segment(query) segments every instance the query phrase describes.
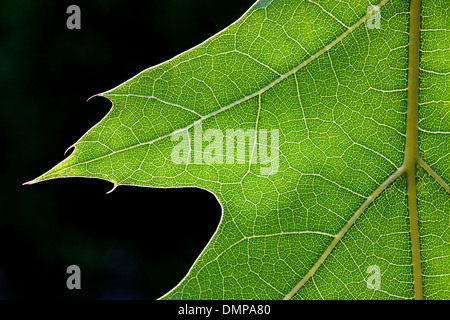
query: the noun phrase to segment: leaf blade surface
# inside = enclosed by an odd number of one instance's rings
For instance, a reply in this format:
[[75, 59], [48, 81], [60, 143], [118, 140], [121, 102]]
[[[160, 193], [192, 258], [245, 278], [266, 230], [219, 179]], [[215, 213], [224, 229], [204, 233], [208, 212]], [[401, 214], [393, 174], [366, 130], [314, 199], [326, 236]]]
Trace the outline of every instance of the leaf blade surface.
[[[402, 177], [374, 195], [375, 190], [402, 167], [405, 153], [408, 74], [409, 3], [405, 1], [381, 1], [381, 29], [369, 28], [367, 22], [374, 12], [367, 13], [368, 2], [302, 1], [273, 1], [258, 2], [233, 25], [196, 47], [160, 65], [146, 70], [119, 86], [102, 94], [113, 102], [113, 107], [106, 117], [76, 143], [74, 152], [61, 163], [34, 182], [65, 176], [97, 177], [111, 181], [116, 185], [167, 187], [195, 186], [209, 190], [216, 195], [223, 208], [223, 216], [217, 231], [188, 274], [165, 298], [208, 299], [282, 299], [314, 266], [337, 236], [338, 244], [293, 298], [320, 298], [331, 299], [414, 298], [414, 286], [411, 260], [406, 179]], [[442, 63], [448, 55], [448, 44], [435, 45], [433, 39], [448, 39], [449, 30], [443, 2], [424, 1], [422, 7], [425, 14], [421, 45], [419, 155], [445, 181], [449, 181], [448, 124], [448, 65]], [[424, 217], [435, 212], [448, 229], [448, 193], [429, 179], [431, 175], [420, 169], [417, 174], [419, 215], [424, 257], [431, 257], [423, 261], [425, 297], [446, 297], [449, 291], [448, 272], [430, 261], [446, 261], [450, 255], [446, 240], [447, 229], [434, 230]], [[196, 152], [195, 137], [204, 132], [224, 132], [239, 129], [248, 133], [243, 163], [239, 163], [239, 154], [224, 149], [230, 139], [223, 138], [221, 152], [211, 153], [209, 141], [203, 141], [200, 152]], [[261, 163], [260, 152], [270, 141], [261, 142], [260, 131], [279, 132], [278, 146], [271, 149], [280, 155], [277, 163]], [[173, 162], [173, 151], [184, 138], [191, 147], [188, 164]], [[382, 287], [376, 290], [367, 286], [367, 267], [380, 266]], [[339, 233], [372, 194], [375, 199], [344, 236]], [[437, 197], [429, 200], [426, 184]], [[437, 242], [441, 250], [439, 254], [430, 247]]]

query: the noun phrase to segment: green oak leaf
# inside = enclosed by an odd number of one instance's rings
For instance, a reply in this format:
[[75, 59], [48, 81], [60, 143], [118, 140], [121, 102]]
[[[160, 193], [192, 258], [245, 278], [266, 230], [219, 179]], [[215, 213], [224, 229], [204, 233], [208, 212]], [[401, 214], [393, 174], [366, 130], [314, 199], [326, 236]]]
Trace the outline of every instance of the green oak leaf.
[[200, 187], [215, 194], [223, 209], [222, 219], [216, 232], [183, 280], [162, 299], [450, 299], [450, 169], [450, 76], [449, 69], [450, 18], [448, 0], [386, 0], [376, 3], [360, 0], [260, 0], [232, 25], [203, 43], [166, 62], [146, 70], [117, 87], [98, 95], [111, 99], [113, 106], [109, 113], [75, 144], [73, 153], [48, 172], [27, 184], [62, 177], [95, 177], [113, 182], [115, 187], [121, 185], [164, 187]]

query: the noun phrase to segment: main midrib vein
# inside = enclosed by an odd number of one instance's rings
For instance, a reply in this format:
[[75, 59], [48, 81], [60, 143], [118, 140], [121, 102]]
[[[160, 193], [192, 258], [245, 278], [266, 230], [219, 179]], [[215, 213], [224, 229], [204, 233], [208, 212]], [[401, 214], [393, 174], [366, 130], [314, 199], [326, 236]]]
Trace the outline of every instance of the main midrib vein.
[[418, 106], [419, 84], [419, 53], [420, 31], [420, 20], [421, 0], [411, 0], [410, 7], [409, 54], [408, 77], [408, 96], [405, 155], [404, 164], [407, 175], [408, 203], [410, 219], [412, 259], [414, 287], [414, 295], [415, 299], [423, 299], [422, 274], [420, 252], [420, 244], [418, 224], [417, 199], [416, 188], [416, 165], [418, 161]]
[[353, 225], [356, 220], [375, 198], [402, 174], [406, 173], [407, 177], [408, 206], [410, 219], [413, 278], [414, 286], [414, 298], [419, 300], [423, 299], [422, 271], [420, 253], [420, 241], [419, 237], [417, 203], [416, 184], [416, 166], [418, 163], [449, 191], [448, 186], [443, 179], [438, 176], [418, 155], [418, 124], [419, 60], [420, 24], [420, 18], [421, 0], [411, 0], [410, 7], [409, 53], [408, 61], [408, 96], [407, 103], [406, 136], [404, 161], [401, 167], [378, 187], [366, 200], [341, 230], [314, 265], [301, 280], [284, 298], [286, 300], [292, 298], [305, 283], [309, 280], [322, 264], [346, 233]]

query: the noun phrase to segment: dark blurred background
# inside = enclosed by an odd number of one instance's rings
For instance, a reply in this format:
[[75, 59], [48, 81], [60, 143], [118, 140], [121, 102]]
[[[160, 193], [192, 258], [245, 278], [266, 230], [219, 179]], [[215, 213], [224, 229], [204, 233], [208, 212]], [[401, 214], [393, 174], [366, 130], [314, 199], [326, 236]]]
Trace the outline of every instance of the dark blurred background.
[[[74, 178], [49, 181], [30, 186], [21, 184], [40, 175], [62, 160], [64, 151], [102, 118], [110, 108], [110, 102], [102, 98], [86, 99], [95, 94], [111, 89], [145, 69], [168, 59], [198, 44], [234, 22], [253, 4], [253, 0], [150, 0], [142, 2], [118, 0], [101, 1], [21, 0], [0, 0], [0, 253], [0, 299], [44, 298], [81, 299], [156, 299], [175, 286], [185, 275], [216, 229], [220, 219], [220, 206], [212, 194], [200, 189], [162, 189], [131, 187], [120, 187], [110, 194], [111, 184], [102, 180]], [[67, 267], [73, 263], [81, 268], [81, 290], [67, 290]], [[81, 30], [68, 30], [66, 9], [73, 3], [81, 8]]]

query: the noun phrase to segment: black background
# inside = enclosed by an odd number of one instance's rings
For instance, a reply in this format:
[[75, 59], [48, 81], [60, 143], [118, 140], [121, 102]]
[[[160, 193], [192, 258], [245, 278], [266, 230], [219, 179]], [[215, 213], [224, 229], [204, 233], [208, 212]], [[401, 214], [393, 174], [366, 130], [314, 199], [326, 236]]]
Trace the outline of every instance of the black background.
[[[185, 275], [215, 231], [220, 219], [220, 206], [213, 195], [206, 191], [197, 189], [160, 189], [123, 186], [108, 194], [113, 184], [102, 180], [75, 178], [48, 181], [30, 186], [21, 186], [24, 182], [34, 179], [62, 160], [64, 152], [107, 113], [112, 104], [105, 98], [95, 98], [86, 103], [90, 96], [111, 89], [145, 69], [168, 59], [202, 42], [238, 19], [255, 2], [248, 0], [210, 0], [86, 1], [69, 2], [63, 1], [10, 0], [0, 2], [0, 174], [1, 181], [0, 206], [0, 299], [44, 298], [82, 299], [156, 299], [175, 286]], [[66, 9], [71, 3], [81, 7], [81, 30], [68, 30], [66, 26]], [[68, 290], [66, 286], [66, 268], [73, 263], [81, 268], [81, 290]]]

